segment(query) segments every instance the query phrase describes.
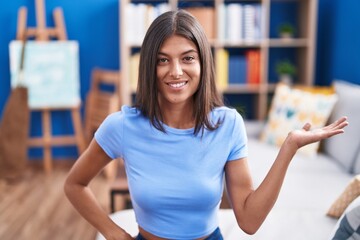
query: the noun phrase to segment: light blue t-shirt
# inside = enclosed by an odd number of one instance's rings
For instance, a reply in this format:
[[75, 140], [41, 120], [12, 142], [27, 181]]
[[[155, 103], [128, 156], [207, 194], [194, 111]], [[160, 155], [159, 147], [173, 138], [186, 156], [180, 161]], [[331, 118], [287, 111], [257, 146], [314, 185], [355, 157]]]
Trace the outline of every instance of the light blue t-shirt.
[[164, 125], [166, 133], [160, 131], [151, 125], [149, 119], [144, 117], [138, 110], [124, 105], [120, 111], [109, 115], [99, 128], [95, 134], [96, 141], [111, 158], [123, 158], [127, 175], [132, 202], [138, 224], [145, 230], [159, 237], [170, 239], [195, 239], [208, 235], [218, 227], [218, 218], [217, 214], [223, 191], [223, 185], [224, 167], [227, 161], [240, 159], [247, 156], [247, 138], [242, 117], [233, 109], [222, 107], [214, 109], [211, 113], [211, 119], [215, 124], [219, 119], [223, 121], [219, 128], [213, 131], [205, 130], [202, 137], [200, 132], [196, 137], [193, 133], [193, 129], [177, 129]]

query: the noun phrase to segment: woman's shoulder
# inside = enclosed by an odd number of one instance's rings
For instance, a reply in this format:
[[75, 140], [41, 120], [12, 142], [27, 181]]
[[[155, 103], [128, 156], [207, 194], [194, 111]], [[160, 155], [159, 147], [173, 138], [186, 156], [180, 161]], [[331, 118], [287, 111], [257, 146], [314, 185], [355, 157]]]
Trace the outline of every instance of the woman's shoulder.
[[121, 108], [121, 109], [120, 113], [126, 116], [136, 116], [140, 115], [140, 109], [139, 111], [136, 107], [132, 107], [127, 105], [123, 105]]
[[229, 107], [225, 106], [221, 106], [221, 107], [214, 108], [212, 112], [213, 116], [216, 117], [234, 118], [240, 117], [241, 118], [242, 118], [240, 114], [238, 113], [236, 109]]
[[107, 116], [106, 121], [113, 121], [124, 120], [128, 118], [132, 118], [141, 115], [140, 112], [137, 108], [128, 106], [129, 105], [123, 105], [120, 110], [112, 113]]

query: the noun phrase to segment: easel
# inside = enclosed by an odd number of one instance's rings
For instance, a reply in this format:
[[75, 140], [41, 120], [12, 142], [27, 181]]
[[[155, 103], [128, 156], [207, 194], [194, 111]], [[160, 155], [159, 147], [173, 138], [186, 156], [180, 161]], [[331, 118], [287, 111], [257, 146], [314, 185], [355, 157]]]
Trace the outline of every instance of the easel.
[[[61, 146], [76, 145], [79, 153], [83, 152], [85, 148], [85, 143], [81, 121], [80, 110], [80, 104], [77, 106], [66, 108], [48, 108], [30, 109], [33, 111], [40, 111], [42, 114], [42, 137], [30, 138], [28, 142], [28, 147], [43, 147], [44, 151], [44, 160], [43, 164], [45, 172], [48, 174], [52, 172], [52, 155], [51, 146]], [[36, 8], [36, 19], [37, 27], [31, 28], [26, 28], [27, 14], [27, 7], [21, 7], [18, 13], [17, 34], [16, 39], [21, 40], [35, 37], [35, 41], [48, 41], [52, 38], [56, 38], [59, 40], [67, 40], [67, 36], [64, 22], [63, 13], [61, 8], [56, 8], [53, 13], [54, 16], [55, 28], [46, 28], [45, 7], [44, 0], [35, 0]], [[61, 110], [70, 111], [74, 129], [74, 135], [52, 136], [51, 115], [51, 111], [59, 111]]]

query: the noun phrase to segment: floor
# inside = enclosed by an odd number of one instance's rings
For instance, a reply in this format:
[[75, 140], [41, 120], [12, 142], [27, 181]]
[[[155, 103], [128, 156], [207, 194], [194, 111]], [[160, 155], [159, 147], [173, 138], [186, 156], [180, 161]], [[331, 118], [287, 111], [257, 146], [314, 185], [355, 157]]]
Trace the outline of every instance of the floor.
[[[77, 213], [65, 196], [63, 190], [63, 184], [67, 174], [73, 162], [55, 164], [54, 171], [50, 174], [46, 176], [40, 164], [30, 164], [27, 169], [20, 179], [8, 181], [0, 180], [0, 239], [5, 240], [23, 239], [36, 240], [46, 240], [50, 239], [55, 240], [91, 240], [95, 238], [96, 234], [96, 230]], [[106, 212], [109, 212], [110, 205], [109, 200], [109, 183], [103, 175], [99, 175], [92, 181], [90, 186], [99, 202]], [[121, 201], [117, 200], [117, 209], [122, 208]]]

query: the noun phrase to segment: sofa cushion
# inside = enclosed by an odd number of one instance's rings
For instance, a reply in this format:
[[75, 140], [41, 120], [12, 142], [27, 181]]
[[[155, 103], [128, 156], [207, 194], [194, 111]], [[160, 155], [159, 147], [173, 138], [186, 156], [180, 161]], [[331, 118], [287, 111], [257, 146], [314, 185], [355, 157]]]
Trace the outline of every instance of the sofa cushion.
[[[348, 118], [349, 124], [345, 130], [345, 133], [335, 137], [328, 139], [324, 141], [324, 152], [335, 159], [337, 161], [345, 168], [345, 170], [351, 173], [360, 173], [360, 165], [355, 163], [357, 153], [360, 146], [360, 140], [359, 136], [360, 130], [360, 113], [359, 109], [360, 95], [360, 86], [343, 81], [337, 80], [334, 83], [335, 91], [338, 96], [338, 100], [330, 117], [330, 122], [342, 116], [347, 116]], [[353, 166], [357, 165], [356, 170]]]
[[[284, 182], [278, 199], [275, 208], [278, 206], [284, 209], [294, 209], [301, 211], [306, 209], [311, 210], [319, 210], [324, 217], [327, 218], [325, 214], [333, 202], [337, 199], [354, 176], [346, 172], [332, 159], [322, 153], [320, 153], [313, 157], [309, 157], [302, 154], [296, 154], [293, 159], [287, 171], [286, 178]], [[278, 147], [259, 141], [255, 139], [249, 138], [249, 147], [248, 163], [252, 178], [254, 187], [258, 187], [265, 177], [273, 164], [276, 157], [279, 151]]]
[[246, 131], [248, 138], [258, 139], [260, 137], [261, 133], [262, 132], [265, 125], [265, 123], [264, 121], [252, 120], [247, 120], [243, 123], [245, 124]]
[[352, 240], [360, 239], [360, 197], [358, 197], [348, 206], [343, 214], [337, 223], [334, 229], [331, 240], [332, 239], [333, 240], [354, 239]]
[[[280, 240], [284, 239], [299, 240], [311, 240], [328, 239], [338, 219], [328, 217], [325, 214], [333, 202], [342, 192], [354, 176], [345, 171], [332, 159], [322, 153], [320, 153], [313, 157], [309, 157], [303, 154], [296, 154], [293, 159], [287, 171], [286, 177], [283, 183], [277, 202], [259, 230], [254, 235], [246, 237], [240, 237], [243, 235], [230, 235], [234, 238], [229, 237], [224, 239], [239, 239]], [[261, 184], [273, 164], [276, 157], [279, 151], [278, 147], [262, 142], [249, 137], [249, 148], [248, 163], [254, 186], [256, 188]]]
[[339, 218], [343, 213], [350, 203], [359, 196], [360, 196], [360, 175], [356, 175], [350, 182], [342, 193], [335, 201], [331, 206], [327, 213], [327, 215], [332, 217]]
[[[326, 94], [314, 93], [299, 89], [291, 88], [284, 84], [278, 84], [276, 88], [274, 97], [271, 106], [267, 122], [261, 137], [262, 141], [278, 146], [282, 144], [289, 132], [295, 129], [301, 129], [307, 121], [312, 124], [312, 128], [316, 128], [323, 127], [327, 122], [337, 98], [335, 94]], [[315, 142], [300, 149], [299, 152], [305, 153], [309, 156], [315, 155], [319, 146], [319, 142]]]

